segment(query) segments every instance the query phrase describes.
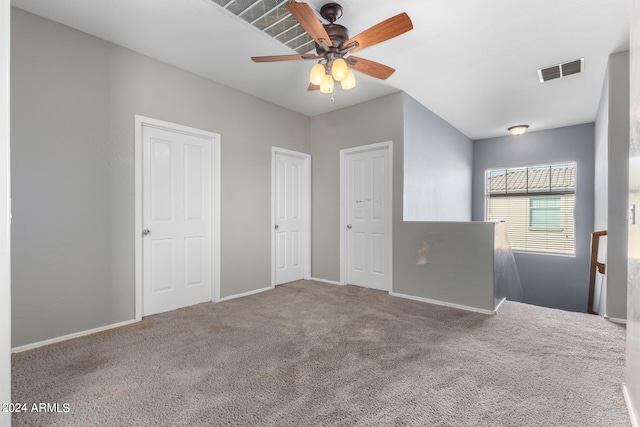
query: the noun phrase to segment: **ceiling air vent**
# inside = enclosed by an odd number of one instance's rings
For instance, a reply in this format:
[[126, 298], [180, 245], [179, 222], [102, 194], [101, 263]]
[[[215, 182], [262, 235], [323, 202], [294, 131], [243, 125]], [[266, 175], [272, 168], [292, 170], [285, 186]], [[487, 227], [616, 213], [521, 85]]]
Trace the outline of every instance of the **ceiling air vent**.
[[579, 58], [581, 59], [571, 61], [548, 67], [539, 69], [537, 70], [539, 78], [541, 83], [551, 80], [564, 77], [582, 72], [584, 65], [584, 58]]
[[287, 9], [286, 4], [291, 0], [211, 0], [211, 2], [219, 6], [269, 35], [299, 53], [305, 53], [311, 50], [315, 47], [314, 41], [305, 31]]

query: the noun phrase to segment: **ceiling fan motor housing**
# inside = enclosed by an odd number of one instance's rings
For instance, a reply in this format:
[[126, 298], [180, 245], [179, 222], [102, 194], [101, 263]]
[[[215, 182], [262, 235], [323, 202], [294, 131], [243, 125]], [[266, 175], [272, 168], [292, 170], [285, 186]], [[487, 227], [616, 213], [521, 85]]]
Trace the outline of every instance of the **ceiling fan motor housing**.
[[[344, 42], [349, 39], [348, 30], [347, 28], [341, 25], [333, 23], [328, 24], [323, 25], [329, 37], [334, 48], [338, 49], [336, 50], [342, 49]], [[316, 43], [316, 51], [319, 55], [325, 50]]]
[[[328, 24], [323, 24], [323, 26], [328, 35], [333, 46], [328, 51], [335, 53], [337, 50], [342, 49], [344, 42], [349, 39], [347, 28], [341, 25], [335, 23], [335, 21], [341, 17], [343, 13], [343, 9], [342, 6], [336, 3], [327, 3], [320, 8], [320, 15], [330, 23]], [[316, 52], [320, 55], [327, 50], [316, 43]]]
[[321, 7], [320, 12], [321, 16], [325, 19], [331, 23], [338, 19], [342, 16], [343, 11], [342, 6], [336, 3], [327, 3]]

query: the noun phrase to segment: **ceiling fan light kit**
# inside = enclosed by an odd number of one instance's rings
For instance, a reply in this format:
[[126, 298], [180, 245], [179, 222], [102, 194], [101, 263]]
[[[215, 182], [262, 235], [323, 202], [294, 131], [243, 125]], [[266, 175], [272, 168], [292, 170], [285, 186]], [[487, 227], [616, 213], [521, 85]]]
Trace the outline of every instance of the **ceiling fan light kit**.
[[321, 93], [332, 94], [334, 89], [335, 81], [340, 82], [343, 90], [353, 89], [356, 85], [355, 75], [352, 70], [356, 70], [376, 78], [384, 80], [390, 76], [396, 70], [383, 64], [349, 55], [353, 51], [362, 49], [388, 40], [406, 32], [413, 28], [412, 22], [406, 13], [402, 13], [379, 23], [352, 38], [349, 37], [347, 28], [334, 22], [342, 16], [343, 10], [338, 3], [326, 3], [320, 10], [320, 14], [329, 24], [322, 24], [311, 7], [306, 3], [291, 2], [286, 5], [288, 10], [310, 37], [314, 38], [316, 49], [316, 54], [265, 56], [250, 58], [255, 62], [272, 62], [305, 59], [319, 60], [311, 69], [309, 76], [310, 83], [309, 90], [315, 90], [320, 89]]
[[325, 74], [325, 76], [323, 80], [320, 85], [320, 92], [322, 93], [329, 94], [333, 93], [334, 85], [334, 80], [331, 74]]
[[325, 67], [322, 64], [318, 63], [312, 67], [310, 74], [310, 83], [314, 85], [320, 85], [325, 77], [326, 73]]
[[347, 63], [343, 58], [338, 58], [333, 61], [331, 68], [331, 73], [334, 79], [339, 82], [343, 80], [346, 76], [348, 69]]
[[349, 69], [344, 79], [340, 81], [342, 89], [346, 91], [353, 89], [356, 85], [355, 74]]
[[346, 61], [339, 57], [332, 61], [326, 61], [323, 65], [323, 60], [313, 66], [310, 75], [310, 83], [313, 85], [320, 85], [320, 93], [331, 94], [335, 85], [335, 82], [340, 82], [342, 89], [346, 91], [352, 89], [356, 86], [355, 74], [349, 69]]

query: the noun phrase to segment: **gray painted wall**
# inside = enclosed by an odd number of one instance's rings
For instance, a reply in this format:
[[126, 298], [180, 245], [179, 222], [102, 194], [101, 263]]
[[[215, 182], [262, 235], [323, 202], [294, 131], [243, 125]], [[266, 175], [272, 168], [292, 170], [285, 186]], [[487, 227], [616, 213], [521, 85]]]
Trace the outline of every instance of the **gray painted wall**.
[[[607, 69], [605, 76], [595, 123], [595, 140], [594, 197], [594, 231], [607, 230], [608, 207], [609, 199], [608, 195], [609, 179], [609, 109], [609, 72]], [[593, 308], [601, 317], [606, 315], [607, 298], [606, 291], [602, 293], [602, 286], [606, 287], [606, 276], [596, 272], [595, 280]], [[607, 248], [607, 236], [600, 237], [597, 257], [599, 262], [606, 262]]]
[[626, 319], [627, 289], [628, 188], [629, 169], [628, 164], [629, 142], [629, 51], [610, 55], [595, 125], [595, 134], [594, 231], [607, 230], [606, 245], [606, 264], [607, 288], [605, 314], [610, 317], [618, 319]]
[[339, 151], [342, 149], [389, 141], [393, 141], [393, 229], [402, 221], [403, 143], [403, 93], [397, 93], [336, 111], [311, 118], [311, 145], [313, 180], [312, 189], [312, 277], [339, 282], [340, 278], [340, 229], [340, 162]]
[[494, 295], [496, 307], [501, 304], [504, 298], [511, 301], [522, 301], [523, 293], [520, 279], [515, 261], [515, 259], [507, 233], [507, 226], [505, 222], [495, 223], [495, 236], [494, 245], [495, 249], [494, 272]]
[[491, 312], [495, 310], [505, 297], [513, 301], [520, 301], [522, 297], [522, 290], [513, 254], [507, 236], [505, 223], [479, 222], [405, 222], [394, 229], [394, 238], [401, 242], [394, 253], [394, 270], [393, 293], [415, 297]]
[[[394, 228], [394, 240], [399, 244], [394, 244], [393, 281], [393, 289], [394, 293], [459, 305], [491, 312], [495, 309], [494, 296], [494, 223], [482, 222], [406, 222]], [[427, 244], [426, 263], [418, 263], [419, 251]]]
[[[494, 224], [442, 222], [447, 221], [469, 221], [471, 217], [471, 190], [473, 142], [438, 116], [406, 94], [403, 98], [404, 154], [403, 221], [429, 221], [425, 222], [396, 222], [394, 228], [393, 292], [402, 294], [492, 311], [494, 307]], [[429, 244], [429, 263], [422, 265], [416, 265], [416, 256], [423, 243]]]
[[515, 259], [523, 290], [523, 302], [573, 311], [587, 311], [590, 247], [590, 234], [593, 230], [594, 219], [594, 150], [595, 140], [593, 123], [568, 127], [535, 132], [531, 131], [519, 137], [508, 136], [475, 141], [474, 146], [473, 179], [473, 220], [484, 221], [484, 173], [486, 169], [496, 167], [510, 167], [531, 164], [540, 164], [571, 160], [577, 161], [576, 218], [576, 257], [545, 255], [516, 252]]
[[[396, 282], [396, 267], [399, 260], [395, 255], [404, 252], [406, 245], [399, 228], [403, 226], [403, 204], [423, 208], [423, 215], [442, 220], [469, 220], [470, 177], [472, 149], [471, 141], [429, 110], [419, 104], [406, 93], [396, 93], [354, 106], [311, 118], [311, 142], [313, 175], [312, 277], [334, 281], [340, 281], [339, 232], [340, 212], [339, 153], [341, 149], [393, 140], [393, 215], [394, 287]], [[433, 185], [433, 182], [441, 182], [446, 178], [452, 181], [448, 184], [442, 183], [447, 188], [453, 187], [461, 194], [451, 197], [445, 195], [443, 189]], [[411, 160], [411, 166], [407, 167], [404, 151], [408, 147], [420, 158]], [[403, 194], [406, 189], [404, 184], [407, 173], [412, 173], [411, 195]], [[421, 297], [421, 290], [401, 287], [399, 292]], [[447, 210], [433, 208], [428, 202], [435, 201], [445, 203]], [[428, 157], [429, 149], [437, 154], [441, 161]], [[413, 196], [420, 200], [415, 205], [412, 201]]]
[[[636, 212], [636, 223], [629, 226], [628, 303], [626, 353], [625, 388], [630, 414], [635, 417], [636, 425], [640, 420], [640, 219]], [[629, 164], [630, 170], [629, 193], [630, 203], [635, 203], [637, 210], [640, 206], [640, 0], [632, 0], [631, 13], [630, 66], [630, 115], [631, 119], [630, 128], [630, 157]]]
[[[339, 235], [340, 213], [339, 150], [383, 141], [393, 141], [393, 292], [489, 310], [493, 310], [493, 224], [426, 222], [403, 222], [403, 179], [407, 172], [405, 151], [408, 138], [412, 138], [411, 149], [422, 153], [423, 169], [429, 170], [418, 178], [424, 184], [422, 200], [443, 200], [440, 189], [429, 184], [445, 177], [460, 181], [455, 184], [456, 190], [468, 195], [470, 191], [470, 179], [459, 179], [471, 175], [471, 141], [404, 93], [397, 93], [351, 107], [311, 118], [311, 131], [313, 182], [312, 277], [339, 282], [340, 278]], [[461, 212], [468, 214], [469, 198], [453, 197], [446, 202], [451, 214], [426, 207], [431, 213], [451, 220], [464, 218]], [[434, 245], [432, 251], [435, 261], [425, 266], [416, 266], [416, 254], [422, 243], [422, 238], [427, 238]], [[476, 251], [469, 251], [466, 256], [451, 256], [469, 245], [470, 235], [476, 249], [482, 247], [482, 256]], [[426, 155], [430, 147], [447, 161], [435, 162]], [[414, 169], [419, 168], [421, 161], [411, 163]], [[458, 168], [453, 174], [449, 168], [454, 165]], [[471, 287], [466, 279], [473, 279]], [[421, 280], [414, 280], [417, 273]]]
[[627, 262], [628, 228], [629, 136], [629, 51], [610, 55], [608, 64], [609, 92], [608, 160], [609, 168], [608, 174], [607, 253], [606, 267], [607, 281], [607, 315], [612, 318], [621, 319], [626, 319], [627, 297]]
[[607, 230], [608, 212], [609, 154], [609, 72], [607, 69], [606, 73], [595, 123], [595, 145], [594, 192], [594, 231]]
[[407, 94], [404, 98], [404, 208], [403, 213], [405, 221], [469, 221], [471, 217], [471, 177], [473, 150], [473, 144], [470, 139]]
[[309, 118], [53, 22], [14, 8], [12, 15], [12, 140], [13, 196], [13, 347], [132, 319], [134, 306], [134, 114], [139, 114], [221, 134], [221, 297], [270, 286], [270, 174], [272, 145], [309, 153]]

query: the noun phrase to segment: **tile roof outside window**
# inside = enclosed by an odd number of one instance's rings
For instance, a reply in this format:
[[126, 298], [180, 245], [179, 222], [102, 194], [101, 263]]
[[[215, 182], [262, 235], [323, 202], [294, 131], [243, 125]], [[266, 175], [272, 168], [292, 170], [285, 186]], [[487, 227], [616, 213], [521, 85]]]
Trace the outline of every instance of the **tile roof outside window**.
[[575, 190], [575, 164], [565, 164], [552, 165], [492, 170], [488, 171], [487, 190], [488, 194], [513, 193], [550, 192], [570, 191]]

